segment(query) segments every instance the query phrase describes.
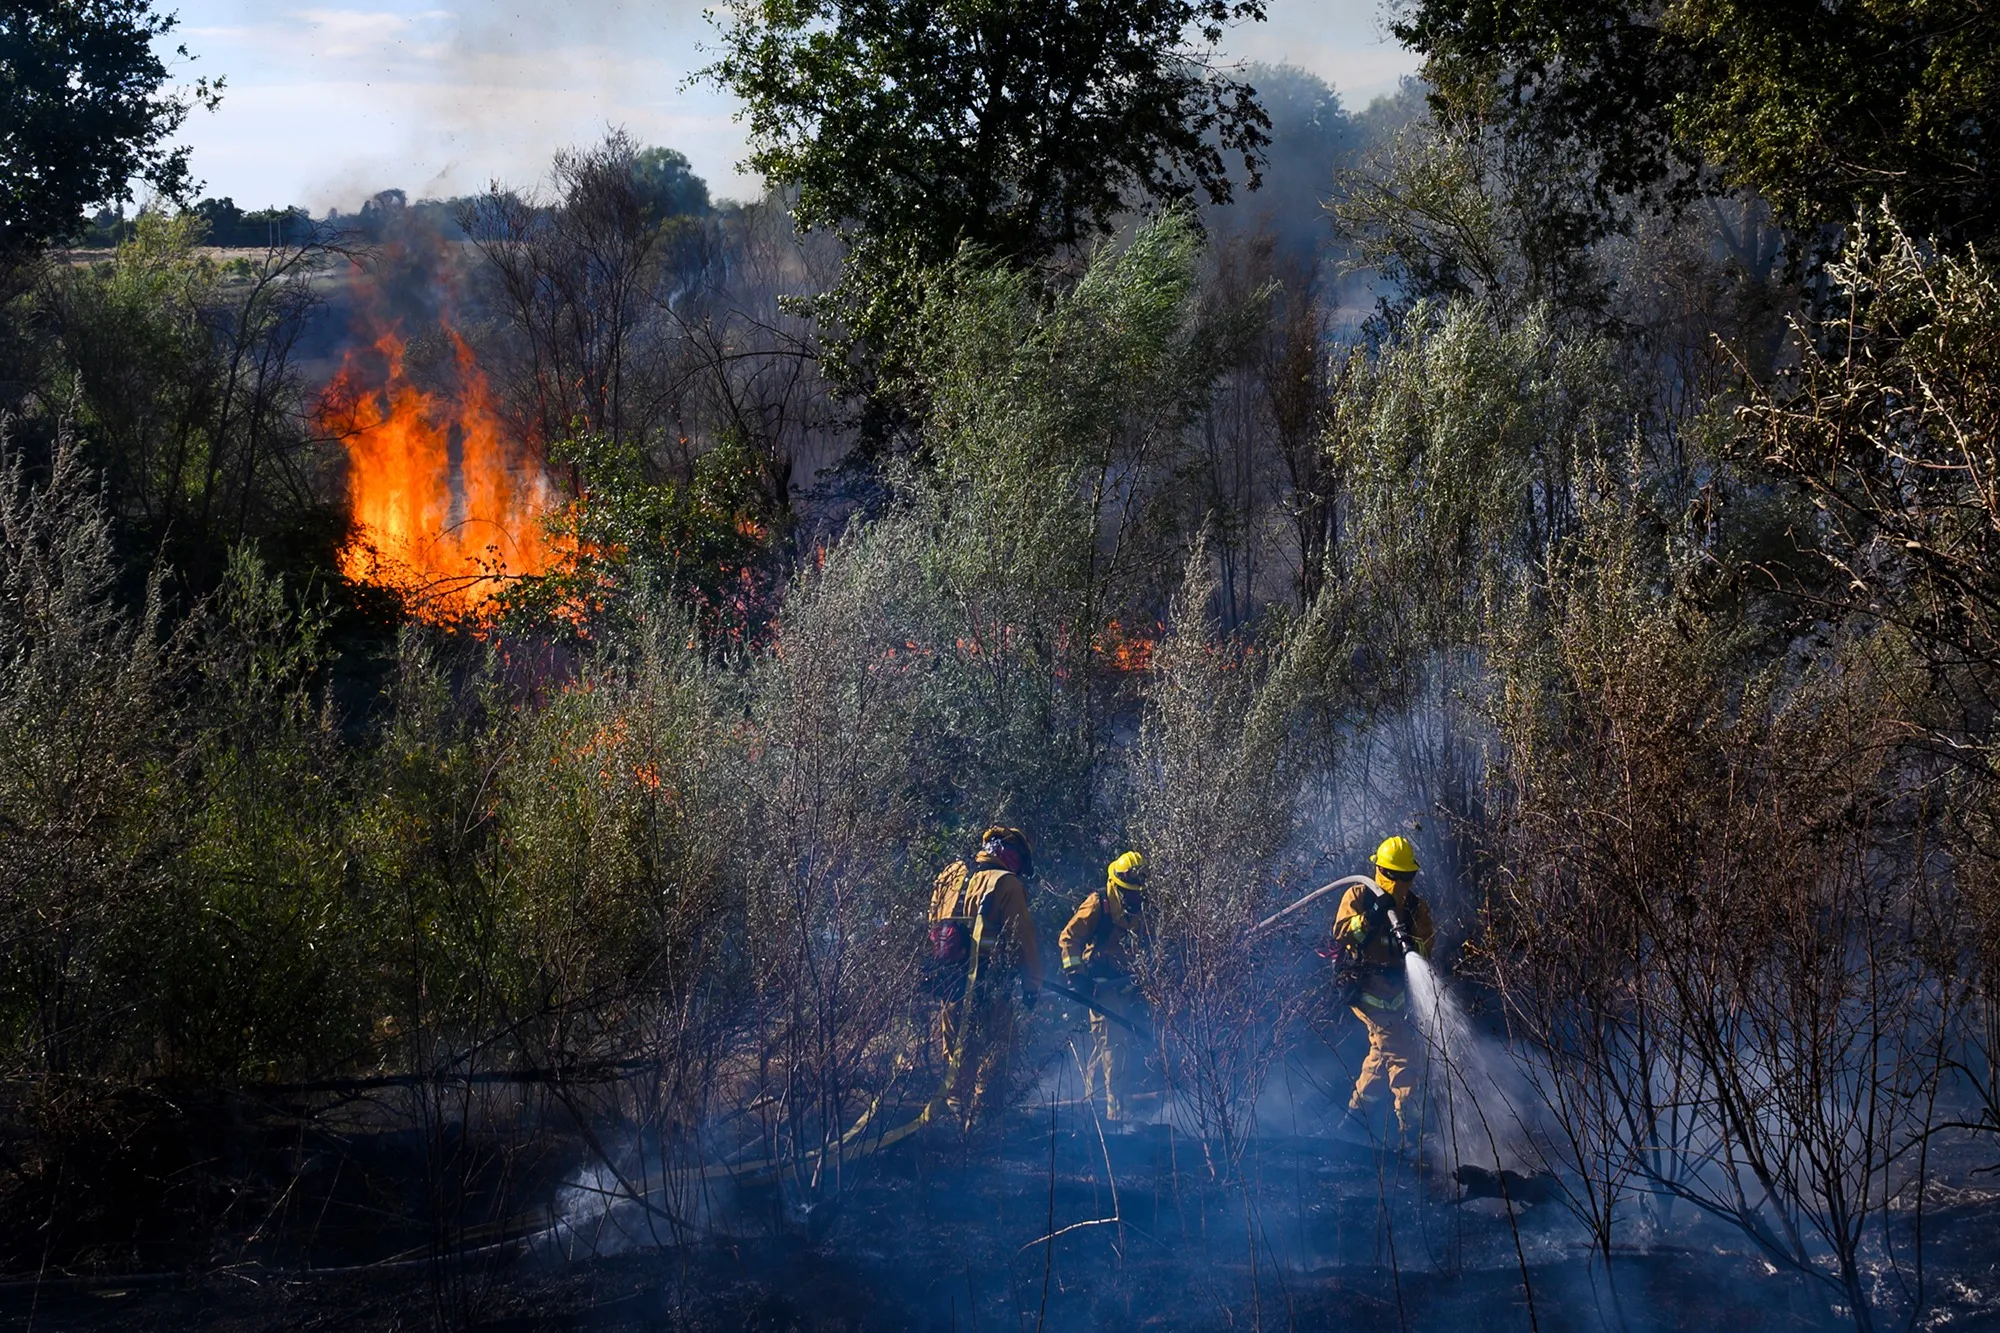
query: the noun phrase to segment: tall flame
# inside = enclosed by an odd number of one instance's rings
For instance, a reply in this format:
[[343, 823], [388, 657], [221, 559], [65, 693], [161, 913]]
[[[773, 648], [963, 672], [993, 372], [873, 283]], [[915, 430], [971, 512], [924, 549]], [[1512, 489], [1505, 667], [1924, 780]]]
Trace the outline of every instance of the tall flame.
[[455, 353], [457, 385], [448, 393], [426, 392], [411, 381], [405, 365], [406, 344], [397, 328], [381, 332], [372, 345], [381, 367], [372, 378], [353, 349], [323, 399], [321, 426], [342, 440], [348, 455], [352, 533], [338, 560], [348, 578], [394, 589], [416, 613], [430, 619], [483, 618], [509, 578], [544, 572], [553, 560], [540, 518], [551, 502], [551, 486], [532, 452], [508, 430], [496, 409], [488, 380], [462, 337], [448, 329]]

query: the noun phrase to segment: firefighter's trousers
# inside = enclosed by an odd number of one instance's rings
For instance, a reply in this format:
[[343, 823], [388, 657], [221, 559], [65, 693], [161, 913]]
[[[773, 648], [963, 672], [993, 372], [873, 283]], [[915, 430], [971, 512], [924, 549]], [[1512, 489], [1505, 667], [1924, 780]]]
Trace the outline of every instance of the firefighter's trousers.
[[[1143, 1077], [1145, 1051], [1140, 1037], [1130, 1029], [1108, 1020], [1104, 1015], [1093, 1011], [1089, 1017], [1092, 1045], [1089, 1063], [1085, 1067], [1084, 1098], [1091, 1102], [1102, 1089], [1106, 1120], [1120, 1121], [1128, 1114], [1130, 1096], [1139, 1090]], [[1144, 1018], [1144, 1002], [1128, 981], [1100, 982], [1091, 998], [1109, 1012], [1136, 1022]]]
[[961, 999], [940, 1004], [933, 1029], [937, 1053], [945, 1069], [941, 1099], [968, 1124], [1011, 1096], [1015, 1008], [1010, 986], [982, 982]]
[[1385, 1087], [1391, 1096], [1398, 1125], [1407, 1133], [1414, 1128], [1416, 1109], [1410, 1102], [1416, 1090], [1412, 1067], [1423, 1050], [1421, 1037], [1404, 1006], [1381, 1009], [1364, 1001], [1351, 1006], [1369, 1032], [1369, 1050], [1359, 1072], [1349, 1103], [1350, 1110], [1368, 1111], [1382, 1102]]

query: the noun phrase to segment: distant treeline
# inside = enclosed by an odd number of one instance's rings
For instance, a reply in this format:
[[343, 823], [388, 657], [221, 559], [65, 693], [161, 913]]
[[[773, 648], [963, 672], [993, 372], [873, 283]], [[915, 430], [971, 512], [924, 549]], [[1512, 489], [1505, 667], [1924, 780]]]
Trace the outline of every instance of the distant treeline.
[[[208, 244], [227, 247], [278, 246], [298, 243], [310, 235], [315, 221], [306, 209], [297, 205], [244, 211], [229, 196], [219, 199], [205, 198], [188, 210], [205, 220]], [[88, 221], [74, 244], [82, 248], [111, 249], [133, 238], [137, 230], [137, 215], [129, 216], [122, 210], [102, 210]]]
[[[460, 220], [466, 207], [477, 207], [487, 196], [470, 196], [409, 201], [403, 189], [386, 189], [370, 197], [356, 214], [330, 208], [324, 218], [316, 220], [306, 208], [296, 205], [245, 211], [230, 197], [204, 198], [186, 210], [204, 220], [206, 244], [231, 248], [292, 246], [310, 238], [316, 226], [329, 225], [376, 240], [394, 219], [416, 221], [443, 234], [463, 239], [465, 234]], [[686, 156], [668, 148], [646, 148], [633, 155], [632, 171], [641, 201], [655, 217], [702, 216], [711, 211], [707, 184], [693, 172]], [[78, 248], [111, 249], [135, 237], [138, 216], [128, 216], [122, 207], [102, 210], [88, 220], [73, 244]]]

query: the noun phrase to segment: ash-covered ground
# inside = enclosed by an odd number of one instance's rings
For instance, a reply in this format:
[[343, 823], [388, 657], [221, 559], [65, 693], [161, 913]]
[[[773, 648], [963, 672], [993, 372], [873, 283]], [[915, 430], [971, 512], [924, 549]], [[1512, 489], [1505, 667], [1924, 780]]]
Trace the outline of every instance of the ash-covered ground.
[[[666, 1212], [593, 1190], [611, 1176], [579, 1136], [534, 1135], [534, 1154], [456, 1144], [457, 1199], [438, 1189], [437, 1164], [408, 1130], [293, 1130], [292, 1154], [245, 1110], [193, 1109], [178, 1147], [155, 1143], [151, 1167], [164, 1172], [179, 1151], [185, 1179], [232, 1180], [236, 1200], [198, 1236], [193, 1202], [167, 1194], [134, 1227], [133, 1269], [115, 1273], [105, 1246], [89, 1262], [20, 1271], [37, 1229], [16, 1216], [15, 1274], [0, 1291], [0, 1326], [29, 1329], [825, 1329], [1800, 1329], [1853, 1327], [1829, 1286], [1761, 1259], [1743, 1235], [1680, 1204], [1635, 1217], [1607, 1265], [1557, 1195], [1515, 1205], [1468, 1195], [1434, 1151], [1388, 1153], [1331, 1138], [1328, 1093], [1341, 1087], [1339, 1060], [1288, 1061], [1259, 1107], [1259, 1125], [1233, 1165], [1164, 1117], [1109, 1135], [1059, 1065], [1031, 1100], [972, 1136], [943, 1121], [851, 1163], [837, 1199], [807, 1212], [781, 1183], [724, 1178], [706, 1187], [678, 1235]], [[2000, 1327], [2000, 1191], [1980, 1188], [1976, 1144], [1938, 1145], [1946, 1166], [1921, 1215], [1900, 1208], [1891, 1229], [1924, 1228], [1925, 1271], [1883, 1269], [1875, 1279], [1920, 1289], [1919, 1328]], [[237, 1145], [235, 1163], [201, 1157], [205, 1136]]]

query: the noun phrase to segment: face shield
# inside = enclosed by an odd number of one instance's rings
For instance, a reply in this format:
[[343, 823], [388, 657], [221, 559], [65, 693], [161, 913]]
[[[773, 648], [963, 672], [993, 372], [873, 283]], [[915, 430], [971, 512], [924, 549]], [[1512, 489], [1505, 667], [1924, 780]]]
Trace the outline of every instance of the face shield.
[[1416, 877], [1416, 871], [1398, 871], [1378, 865], [1375, 868], [1375, 878], [1378, 885], [1385, 891], [1399, 896], [1405, 893]]
[[1129, 919], [1137, 917], [1143, 913], [1147, 905], [1147, 872], [1144, 865], [1109, 876], [1107, 886], [1108, 892], [1121, 915]]

